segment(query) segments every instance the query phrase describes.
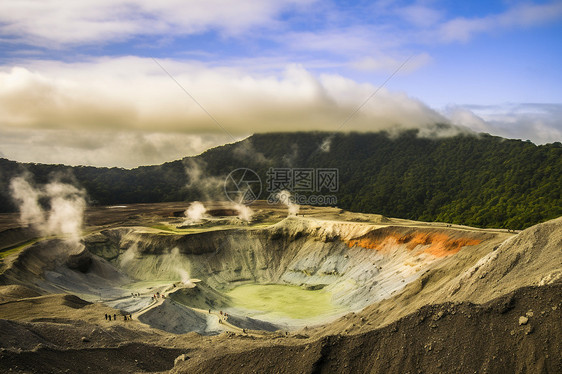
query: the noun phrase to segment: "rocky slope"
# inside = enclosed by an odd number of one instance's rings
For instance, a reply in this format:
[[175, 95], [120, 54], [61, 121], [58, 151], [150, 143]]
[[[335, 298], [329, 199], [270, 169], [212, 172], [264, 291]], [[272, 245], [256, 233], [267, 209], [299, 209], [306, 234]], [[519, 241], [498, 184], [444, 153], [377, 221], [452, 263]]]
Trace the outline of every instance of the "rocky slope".
[[174, 367], [171, 373], [214, 373], [225, 372], [248, 373], [264, 372], [291, 373], [470, 373], [553, 373], [562, 371], [562, 361], [559, 354], [562, 346], [558, 337], [562, 332], [562, 285], [523, 288], [482, 305], [467, 303], [451, 303], [428, 305], [386, 327], [352, 335], [340, 334], [325, 336], [317, 340], [301, 342], [295, 341], [263, 346], [240, 352], [208, 352], [191, 355], [190, 359]]
[[[30, 244], [17, 254], [6, 259], [0, 280], [0, 324], [5, 332], [0, 340], [0, 369], [23, 372], [100, 371], [110, 368], [109, 358], [120, 365], [113, 372], [147, 371], [198, 372], [418, 372], [484, 372], [560, 372], [559, 343], [562, 303], [562, 217], [514, 234], [504, 231], [395, 220], [371, 222], [348, 222], [315, 218], [290, 217], [272, 225], [208, 229], [168, 230], [137, 226], [93, 228], [82, 244], [58, 238], [46, 238]], [[241, 284], [291, 284], [330, 293], [333, 304], [345, 309], [341, 315], [327, 315], [320, 325], [284, 332], [269, 332], [277, 326], [236, 313], [221, 325], [216, 315], [207, 312], [207, 308], [230, 310], [228, 291]], [[134, 321], [103, 321], [103, 313], [134, 313]], [[161, 359], [150, 362], [140, 356], [161, 353]], [[167, 297], [154, 302], [152, 294], [158, 292]], [[72, 355], [82, 358], [76, 362], [69, 359]], [[133, 296], [138, 289], [144, 293]]]

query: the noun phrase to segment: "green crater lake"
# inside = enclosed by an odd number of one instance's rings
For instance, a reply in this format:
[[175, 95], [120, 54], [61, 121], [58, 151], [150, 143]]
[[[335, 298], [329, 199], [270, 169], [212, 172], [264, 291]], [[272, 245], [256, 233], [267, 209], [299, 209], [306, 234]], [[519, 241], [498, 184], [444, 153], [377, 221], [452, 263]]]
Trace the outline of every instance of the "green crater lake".
[[305, 290], [298, 286], [270, 284], [269, 285], [257, 284], [249, 284], [237, 287], [225, 294], [231, 298], [234, 307], [274, 314], [295, 319], [306, 319], [335, 313], [341, 310], [331, 302], [331, 294], [324, 290]]

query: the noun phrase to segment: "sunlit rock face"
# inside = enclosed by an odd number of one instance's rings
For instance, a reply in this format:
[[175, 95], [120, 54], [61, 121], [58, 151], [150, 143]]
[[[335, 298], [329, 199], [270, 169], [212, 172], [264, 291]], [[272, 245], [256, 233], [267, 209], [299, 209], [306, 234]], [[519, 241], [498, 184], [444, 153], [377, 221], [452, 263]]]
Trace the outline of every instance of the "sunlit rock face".
[[[475, 239], [468, 234], [453, 230], [417, 229], [327, 221], [290, 217], [273, 226], [261, 229], [234, 229], [202, 232], [180, 235], [137, 229], [118, 229], [105, 231], [90, 238], [87, 246], [91, 252], [105, 258], [131, 279], [146, 281], [156, 280], [169, 281], [185, 280], [186, 276], [200, 280], [195, 290], [180, 289], [173, 296], [184, 305], [207, 309], [219, 305], [226, 309], [230, 306], [243, 310], [240, 300], [235, 302], [224, 296], [238, 286], [251, 284], [264, 285], [273, 284], [295, 286], [327, 296], [330, 302], [320, 316], [336, 316], [346, 312], [359, 310], [368, 305], [391, 296], [416, 279], [433, 264], [453, 255], [465, 247], [479, 244], [482, 239]], [[259, 310], [248, 309], [243, 312], [268, 319]], [[300, 325], [302, 321], [292, 321]]]
[[[424, 272], [447, 258], [487, 240], [485, 235], [445, 228], [391, 226], [339, 221], [328, 221], [297, 217], [289, 217], [276, 224], [261, 228], [202, 229], [191, 232], [169, 232], [143, 227], [116, 228], [95, 232], [83, 238], [84, 247], [73, 251], [63, 250], [59, 241], [46, 241], [29, 249], [31, 261], [21, 266], [20, 273], [31, 272], [42, 280], [32, 282], [49, 292], [64, 289], [90, 300], [100, 299], [109, 304], [127, 311], [142, 313], [141, 321], [172, 332], [196, 331], [200, 333], [212, 333], [221, 327], [211, 326], [216, 320], [196, 314], [213, 308], [228, 311], [239, 325], [270, 330], [325, 323], [351, 311], [357, 311], [371, 304], [390, 297], [421, 276]], [[170, 297], [147, 309], [156, 293], [166, 294]], [[162, 320], [174, 321], [168, 328]], [[132, 297], [140, 291], [145, 297]]]

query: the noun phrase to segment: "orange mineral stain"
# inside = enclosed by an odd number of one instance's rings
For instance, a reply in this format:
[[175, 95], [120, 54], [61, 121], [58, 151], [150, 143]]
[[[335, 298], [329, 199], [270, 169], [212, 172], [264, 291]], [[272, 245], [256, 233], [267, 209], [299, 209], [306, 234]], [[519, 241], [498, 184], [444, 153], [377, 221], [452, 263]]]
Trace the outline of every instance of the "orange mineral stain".
[[347, 241], [349, 247], [357, 246], [368, 249], [373, 249], [379, 251], [390, 245], [395, 245], [399, 244], [406, 245], [407, 250], [413, 250], [419, 246], [426, 246], [422, 251], [437, 257], [443, 257], [455, 254], [464, 246], [470, 246], [480, 244], [482, 240], [467, 238], [450, 238], [446, 233], [430, 232], [417, 232], [406, 234], [401, 234], [396, 232], [392, 232], [385, 235], [382, 235], [372, 232], [361, 237]]

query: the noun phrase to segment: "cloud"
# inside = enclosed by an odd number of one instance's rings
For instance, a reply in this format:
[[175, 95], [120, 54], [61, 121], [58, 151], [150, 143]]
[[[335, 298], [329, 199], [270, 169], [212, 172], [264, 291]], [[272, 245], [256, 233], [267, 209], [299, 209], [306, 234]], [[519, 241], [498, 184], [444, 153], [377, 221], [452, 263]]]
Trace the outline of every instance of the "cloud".
[[277, 36], [277, 41], [290, 50], [312, 52], [328, 52], [335, 55], [353, 55], [371, 53], [374, 51], [381, 51], [400, 44], [402, 40], [388, 32], [388, 28], [374, 25], [358, 25], [356, 26], [345, 26], [339, 27], [335, 26], [322, 30], [292, 32]]
[[395, 11], [399, 16], [407, 21], [417, 27], [422, 27], [426, 28], [434, 25], [443, 18], [444, 15], [442, 11], [435, 9], [429, 7], [424, 5], [418, 4], [407, 6], [399, 8]]
[[465, 42], [469, 40], [476, 34], [501, 29], [516, 27], [526, 27], [540, 25], [559, 19], [562, 15], [562, 2], [558, 1], [545, 4], [530, 4], [526, 3], [515, 6], [502, 13], [478, 18], [469, 18], [461, 17], [455, 18], [444, 23], [439, 27], [438, 33], [441, 40], [447, 42]]
[[[150, 59], [134, 57], [112, 58], [105, 58], [79, 63], [65, 63], [45, 61], [26, 67], [2, 68], [0, 75], [0, 116], [3, 120], [3, 129], [12, 128], [160, 132], [171, 132], [189, 134], [224, 134], [224, 130], [236, 136], [268, 131], [335, 130], [353, 110], [376, 90], [376, 86], [361, 84], [336, 74], [316, 75], [298, 65], [290, 65], [279, 74], [252, 74], [240, 69], [205, 66], [199, 63], [164, 60], [160, 62], [197, 101], [193, 101], [177, 84]], [[409, 128], [444, 121], [443, 117], [420, 102], [403, 94], [382, 89], [346, 126], [346, 130], [371, 131], [397, 125]], [[219, 122], [220, 126], [201, 109], [200, 105]]]
[[[200, 153], [210, 147], [242, 139], [250, 134], [277, 131], [372, 131], [420, 128], [428, 136], [435, 136], [434, 124], [452, 122], [471, 129], [511, 137], [524, 137], [540, 143], [560, 140], [560, 128], [555, 119], [560, 117], [559, 106], [506, 108], [491, 107], [488, 112], [468, 106], [450, 107], [442, 114], [404, 93], [381, 89], [358, 111], [359, 106], [377, 90], [376, 86], [355, 81], [338, 74], [317, 74], [297, 64], [290, 64], [280, 71], [255, 71], [251, 68], [212, 66], [198, 62], [164, 59], [158, 61], [197, 101], [192, 100], [152, 59], [136, 57], [103, 57], [71, 63], [52, 61], [23, 61], [17, 66], [0, 66], [0, 152], [8, 158], [21, 161], [131, 167], [165, 162]], [[237, 150], [236, 157], [247, 157], [251, 147]], [[220, 127], [201, 109], [200, 105], [219, 122]], [[449, 136], [459, 132], [456, 128]], [[424, 60], [423, 54], [417, 60]]]
[[467, 108], [455, 106], [449, 106], [445, 111], [445, 113], [452, 122], [460, 126], [472, 129], [477, 132], [490, 132], [490, 126], [486, 122], [486, 121]]
[[550, 104], [524, 103], [522, 104], [515, 104], [480, 106], [452, 106], [446, 109], [444, 114], [449, 117], [452, 123], [466, 127], [478, 132], [483, 132], [505, 137], [532, 141], [537, 144], [551, 143], [562, 140], [562, 124], [560, 120], [562, 113], [562, 104]]
[[[405, 62], [408, 57], [407, 56], [400, 58], [394, 58], [388, 55], [384, 55], [377, 58], [371, 57], [366, 57], [352, 63], [352, 67], [359, 70], [368, 71], [382, 71], [388, 73], [392, 73]], [[409, 60], [403, 67], [401, 70], [402, 73], [409, 73], [417, 70], [431, 63], [432, 59], [430, 55], [426, 53], [422, 53], [412, 56]]]
[[196, 34], [211, 30], [217, 30], [226, 35], [235, 35], [257, 26], [271, 27], [277, 23], [277, 18], [281, 12], [294, 7], [307, 5], [312, 1], [282, 0], [238, 0], [235, 7], [227, 0], [190, 0], [187, 4], [180, 0], [157, 1], [147, 0], [140, 0], [133, 2], [126, 0], [85, 0], [69, 2], [57, 0], [28, 1], [6, 0], [0, 3], [0, 34], [12, 36], [17, 42], [40, 46], [61, 46], [122, 41], [137, 35], [156, 35], [167, 36]]
[[196, 134], [126, 131], [99, 131], [79, 129], [24, 129], [0, 128], [0, 149], [2, 153], [1, 157], [24, 162], [38, 162], [52, 164], [87, 165], [111, 167], [115, 166], [129, 168], [144, 165], [158, 164], [201, 153], [209, 148], [232, 141], [227, 135], [217, 134]]

